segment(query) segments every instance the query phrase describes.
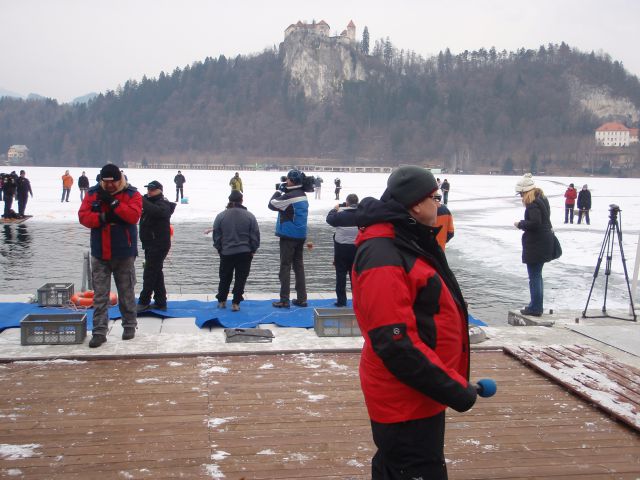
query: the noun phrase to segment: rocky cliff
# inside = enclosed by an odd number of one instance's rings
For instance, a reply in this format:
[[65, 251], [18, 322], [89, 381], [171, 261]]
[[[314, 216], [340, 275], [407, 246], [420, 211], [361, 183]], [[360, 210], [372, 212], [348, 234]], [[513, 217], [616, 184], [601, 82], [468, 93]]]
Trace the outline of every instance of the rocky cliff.
[[344, 81], [366, 81], [366, 72], [353, 43], [337, 37], [325, 37], [309, 32], [302, 31], [290, 34], [281, 45], [284, 57], [284, 65], [293, 80], [302, 88], [307, 99], [317, 103], [331, 99], [340, 98]]
[[582, 107], [603, 121], [613, 119], [625, 122], [629, 120], [635, 123], [640, 117], [640, 113], [631, 100], [627, 98], [614, 95], [609, 87], [595, 87], [582, 82], [576, 77], [571, 75], [567, 75], [569, 85], [572, 98], [578, 102]]

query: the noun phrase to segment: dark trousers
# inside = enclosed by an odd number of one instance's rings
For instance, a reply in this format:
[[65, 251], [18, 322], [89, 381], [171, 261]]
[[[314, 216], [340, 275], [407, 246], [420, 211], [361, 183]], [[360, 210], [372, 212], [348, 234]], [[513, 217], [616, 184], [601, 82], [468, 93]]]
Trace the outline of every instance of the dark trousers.
[[288, 301], [290, 298], [290, 278], [292, 266], [295, 274], [295, 288], [298, 300], [302, 301], [306, 301], [307, 297], [303, 259], [303, 250], [305, 239], [293, 239], [280, 237], [280, 262], [279, 279], [281, 284], [280, 293], [280, 299]]
[[443, 204], [446, 205], [448, 204], [448, 199], [449, 191], [447, 190], [445, 191], [443, 191]]
[[62, 202], [66, 201], [67, 203], [69, 201], [70, 189], [66, 188], [63, 188], [61, 199], [61, 203]]
[[351, 283], [351, 272], [357, 248], [354, 244], [341, 244], [334, 241], [334, 262], [336, 273], [336, 288], [337, 304], [343, 306], [347, 304], [346, 285], [347, 274]]
[[164, 261], [168, 253], [168, 250], [153, 250], [145, 249], [144, 252], [145, 255], [143, 275], [143, 287], [139, 297], [138, 303], [144, 305], [149, 305], [153, 294], [155, 304], [159, 306], [167, 306], [167, 294], [164, 281], [163, 268]]
[[19, 208], [18, 215], [23, 216], [25, 212], [26, 207], [28, 200], [28, 194], [23, 194], [25, 195], [19, 195], [17, 199], [18, 203], [18, 210]]
[[372, 460], [372, 480], [396, 480], [405, 479], [444, 480], [448, 479], [444, 453], [445, 416], [443, 412], [432, 417], [398, 423], [384, 424], [371, 421], [371, 425], [374, 443], [378, 449]]
[[183, 187], [181, 186], [177, 186], [176, 189], [176, 201], [177, 203], [179, 199], [183, 198]]
[[233, 295], [232, 303], [239, 304], [244, 299], [243, 295], [246, 282], [250, 272], [251, 263], [253, 258], [250, 252], [229, 255], [220, 255], [219, 276], [219, 280], [218, 293], [216, 297], [219, 302], [223, 302], [227, 300], [231, 283], [235, 274], [235, 280], [232, 293]]
[[574, 205], [565, 205], [565, 216], [564, 223], [566, 224], [570, 219], [570, 223], [573, 224], [574, 214]]
[[13, 197], [14, 196], [5, 194], [4, 197], [4, 215], [2, 215], [6, 218], [9, 218], [9, 213], [12, 208], [13, 202]]
[[580, 209], [578, 212], [578, 218], [577, 223], [580, 225], [584, 214], [585, 221], [587, 225], [590, 225], [589, 210], [587, 209]]
[[82, 201], [84, 197], [84, 196], [88, 190], [87, 188], [80, 188], [80, 200]]

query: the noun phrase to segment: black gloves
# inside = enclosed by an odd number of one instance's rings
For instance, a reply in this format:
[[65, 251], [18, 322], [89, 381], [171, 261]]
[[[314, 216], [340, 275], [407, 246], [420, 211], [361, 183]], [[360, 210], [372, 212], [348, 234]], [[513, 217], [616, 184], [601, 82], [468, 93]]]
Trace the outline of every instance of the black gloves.
[[111, 209], [115, 209], [119, 204], [119, 200], [115, 199], [108, 192], [101, 188], [99, 188], [97, 192], [97, 194], [100, 200], [108, 205]]
[[106, 191], [102, 188], [99, 188], [97, 192], [99, 199], [103, 202], [107, 204], [109, 204], [113, 201], [113, 197]]

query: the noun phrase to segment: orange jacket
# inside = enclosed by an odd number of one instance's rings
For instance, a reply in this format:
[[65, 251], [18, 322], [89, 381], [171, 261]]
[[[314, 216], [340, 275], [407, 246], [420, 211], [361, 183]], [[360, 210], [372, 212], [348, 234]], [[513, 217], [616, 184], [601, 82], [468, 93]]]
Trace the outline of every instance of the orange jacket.
[[63, 188], [68, 189], [70, 189], [72, 186], [74, 182], [74, 181], [73, 177], [69, 174], [66, 174], [62, 176]]
[[437, 212], [436, 227], [441, 227], [435, 238], [442, 249], [445, 250], [446, 244], [454, 235], [454, 226], [452, 214], [446, 206], [442, 204], [438, 208]]

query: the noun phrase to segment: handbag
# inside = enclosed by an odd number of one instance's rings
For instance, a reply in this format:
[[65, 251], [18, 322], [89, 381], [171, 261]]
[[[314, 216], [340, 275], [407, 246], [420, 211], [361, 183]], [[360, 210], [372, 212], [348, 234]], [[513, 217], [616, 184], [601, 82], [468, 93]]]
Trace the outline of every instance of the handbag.
[[554, 232], [553, 234], [553, 240], [554, 242], [552, 254], [552, 260], [559, 259], [562, 255], [562, 248], [560, 242]]

